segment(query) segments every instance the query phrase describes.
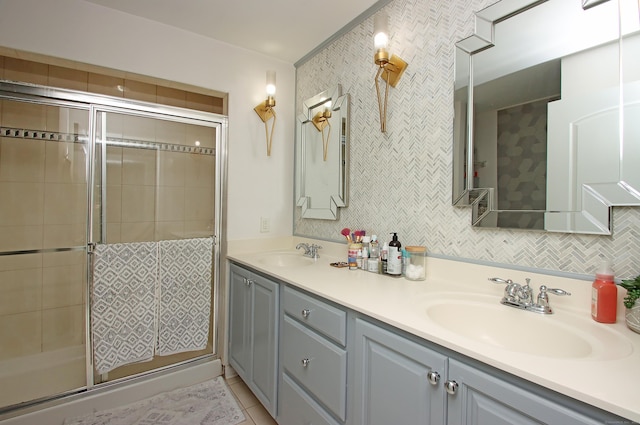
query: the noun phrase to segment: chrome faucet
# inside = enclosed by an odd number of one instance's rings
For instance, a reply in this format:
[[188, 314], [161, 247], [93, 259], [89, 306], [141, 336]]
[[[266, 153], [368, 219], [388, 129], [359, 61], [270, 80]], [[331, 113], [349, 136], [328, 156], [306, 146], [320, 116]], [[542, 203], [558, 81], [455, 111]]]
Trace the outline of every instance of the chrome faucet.
[[561, 295], [572, 295], [563, 289], [548, 288], [544, 285], [540, 285], [540, 292], [535, 303], [533, 301], [533, 291], [530, 285], [530, 278], [525, 279], [527, 283], [524, 285], [514, 282], [510, 279], [504, 279], [495, 277], [487, 279], [495, 283], [506, 284], [503, 297], [501, 303], [505, 305], [542, 314], [550, 314], [554, 313], [549, 304], [548, 294]]
[[304, 252], [303, 255], [314, 259], [318, 259], [319, 255], [318, 250], [322, 248], [323, 247], [315, 244], [299, 243], [296, 247], [296, 249], [304, 248]]

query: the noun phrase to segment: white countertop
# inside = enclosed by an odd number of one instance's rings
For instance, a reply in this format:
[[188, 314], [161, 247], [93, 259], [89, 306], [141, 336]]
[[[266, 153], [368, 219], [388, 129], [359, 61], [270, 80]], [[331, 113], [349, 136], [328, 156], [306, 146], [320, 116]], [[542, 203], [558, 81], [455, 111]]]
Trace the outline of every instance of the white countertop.
[[[624, 321], [624, 307], [621, 301], [625, 291], [619, 288], [618, 319], [616, 324], [601, 324], [590, 319], [591, 283], [586, 281], [427, 257], [427, 281], [417, 282], [345, 268], [330, 267], [329, 262], [346, 261], [346, 245], [300, 238], [284, 238], [277, 240], [247, 244], [230, 242], [227, 257], [288, 283], [420, 337], [530, 381], [636, 422], [640, 422], [640, 336], [627, 328]], [[522, 335], [522, 324], [537, 321], [546, 327], [565, 327], [569, 324], [578, 323], [583, 337], [595, 342], [615, 341], [611, 344], [604, 344], [591, 355], [561, 358], [547, 355], [545, 349], [538, 346], [536, 354], [513, 349], [459, 334], [434, 322], [427, 313], [427, 307], [444, 299], [464, 300], [470, 297], [485, 301], [494, 298], [498, 309], [504, 309], [504, 320], [499, 323], [507, 333], [519, 336], [513, 340], [529, 337], [536, 341], [537, 335]], [[537, 295], [539, 285], [543, 284], [550, 288], [562, 288], [572, 293], [571, 297], [550, 295], [550, 304], [554, 311], [553, 315], [541, 315], [500, 305], [505, 286], [488, 282], [488, 277], [500, 277], [523, 283], [528, 276]], [[292, 250], [300, 241], [317, 243], [323, 246], [319, 259], [310, 265], [286, 267], [271, 265], [261, 260], [266, 252], [281, 250]], [[477, 324], [483, 317], [465, 317], [466, 308], [458, 308], [459, 321], [470, 320]]]

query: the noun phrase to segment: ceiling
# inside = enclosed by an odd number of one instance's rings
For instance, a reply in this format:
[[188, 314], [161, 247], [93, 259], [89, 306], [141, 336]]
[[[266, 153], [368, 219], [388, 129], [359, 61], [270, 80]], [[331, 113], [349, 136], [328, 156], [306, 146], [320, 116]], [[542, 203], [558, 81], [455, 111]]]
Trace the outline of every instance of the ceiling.
[[108, 0], [85, 0], [85, 1], [165, 24], [237, 46], [265, 54], [290, 63], [295, 63], [379, 1], [377, 0], [325, 0], [313, 2], [301, 0]]

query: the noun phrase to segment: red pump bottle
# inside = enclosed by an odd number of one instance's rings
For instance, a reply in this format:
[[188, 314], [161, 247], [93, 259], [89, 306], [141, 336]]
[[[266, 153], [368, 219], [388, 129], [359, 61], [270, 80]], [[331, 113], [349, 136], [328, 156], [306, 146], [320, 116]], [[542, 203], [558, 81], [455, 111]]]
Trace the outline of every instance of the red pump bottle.
[[614, 275], [609, 261], [605, 260], [596, 272], [595, 279], [592, 285], [591, 315], [594, 320], [601, 323], [615, 323], [617, 314], [617, 287], [614, 281]]

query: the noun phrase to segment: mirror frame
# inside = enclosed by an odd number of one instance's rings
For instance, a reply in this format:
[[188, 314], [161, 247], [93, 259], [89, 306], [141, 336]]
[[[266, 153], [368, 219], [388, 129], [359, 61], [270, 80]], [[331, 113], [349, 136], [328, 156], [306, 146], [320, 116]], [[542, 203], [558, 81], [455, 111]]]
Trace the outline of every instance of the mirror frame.
[[[628, 172], [630, 163], [640, 163], [639, 151], [630, 144], [626, 126], [621, 128], [618, 135], [620, 148], [634, 156], [620, 160], [619, 181], [610, 183], [584, 184], [580, 187], [575, 187], [573, 191], [580, 191], [582, 201], [575, 211], [552, 211], [534, 210], [519, 211], [499, 210], [495, 204], [495, 189], [474, 187], [474, 121], [474, 94], [473, 55], [494, 46], [494, 25], [548, 0], [502, 0], [476, 13], [474, 34], [456, 43], [455, 53], [454, 112], [454, 128], [452, 202], [453, 206], [472, 206], [472, 226], [498, 228], [498, 218], [513, 214], [529, 214], [544, 215], [544, 230], [551, 232], [580, 233], [610, 235], [612, 231], [612, 206], [640, 206], [640, 181]], [[634, 87], [624, 88], [624, 93], [617, 102], [616, 110], [621, 117], [640, 105], [640, 97], [636, 97]], [[619, 28], [617, 42], [622, 52], [624, 35], [638, 32], [638, 27], [623, 27]], [[605, 0], [583, 0], [581, 7], [585, 10], [609, 1]], [[570, 158], [570, 164], [564, 165], [572, 169], [578, 168], [575, 158]], [[565, 140], [566, 144], [574, 144], [575, 140]], [[618, 57], [619, 69], [622, 65], [622, 58]], [[621, 6], [619, 12], [622, 17], [625, 12]], [[623, 88], [621, 80], [619, 86], [621, 94]], [[458, 90], [467, 90], [461, 96]]]
[[[303, 113], [298, 115], [296, 125], [296, 139], [295, 143], [296, 149], [295, 175], [296, 181], [296, 207], [301, 207], [301, 217], [309, 219], [338, 220], [338, 208], [348, 206], [349, 152], [350, 127], [349, 122], [349, 94], [342, 95], [341, 85], [337, 85], [333, 88], [322, 92], [308, 99], [303, 102]], [[338, 172], [337, 185], [334, 192], [329, 194], [329, 207], [314, 208], [312, 200], [313, 194], [309, 193], [307, 181], [312, 178], [307, 171], [306, 156], [308, 150], [307, 146], [310, 141], [306, 136], [308, 127], [318, 130], [314, 125], [313, 120], [315, 116], [327, 102], [331, 102], [331, 117], [327, 119], [332, 123], [330, 127], [334, 129], [336, 136], [331, 136], [329, 142], [338, 141]], [[335, 148], [335, 143], [330, 145]]]

